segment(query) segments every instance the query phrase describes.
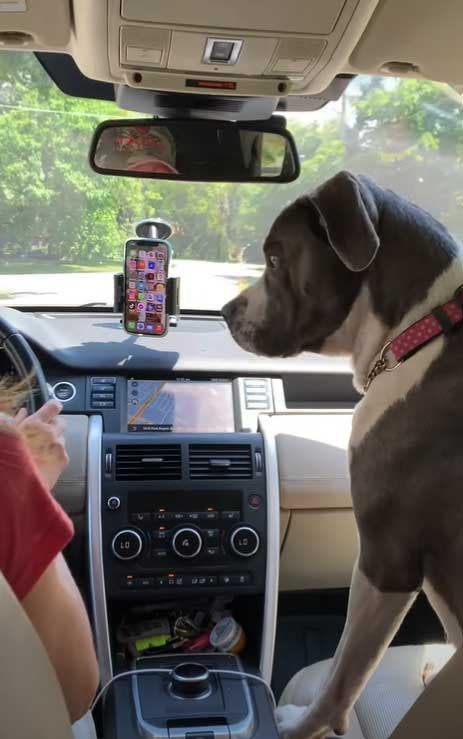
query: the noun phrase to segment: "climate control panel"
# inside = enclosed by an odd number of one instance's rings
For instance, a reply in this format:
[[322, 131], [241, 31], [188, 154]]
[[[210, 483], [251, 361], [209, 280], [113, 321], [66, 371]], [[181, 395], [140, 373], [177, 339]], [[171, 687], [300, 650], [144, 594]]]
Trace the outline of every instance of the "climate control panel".
[[[265, 478], [262, 470], [248, 479], [199, 480], [160, 481], [119, 481], [109, 474], [106, 456], [102, 490], [102, 529], [104, 545], [103, 555], [107, 593], [108, 597], [149, 599], [157, 590], [160, 597], [174, 588], [177, 593], [205, 592], [218, 591], [259, 592], [265, 588], [267, 508]], [[251, 435], [260, 440], [259, 435]]]

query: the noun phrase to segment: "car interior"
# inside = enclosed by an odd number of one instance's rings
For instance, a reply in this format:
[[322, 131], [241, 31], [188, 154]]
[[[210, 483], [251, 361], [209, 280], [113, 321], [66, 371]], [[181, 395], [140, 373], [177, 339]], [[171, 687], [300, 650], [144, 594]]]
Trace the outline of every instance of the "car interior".
[[[443, 214], [458, 232], [451, 189], [458, 176], [456, 148], [439, 149], [447, 119], [460, 132], [462, 3], [403, 0], [257, 0], [253, 3], [198, 0], [0, 0], [0, 169], [5, 180], [0, 202], [0, 370], [3, 377], [35, 377], [29, 400], [31, 409], [53, 396], [62, 402], [70, 463], [53, 492], [74, 523], [76, 535], [64, 553], [90, 613], [100, 672], [104, 693], [93, 710], [71, 728], [56, 678], [41, 644], [4, 579], [0, 579], [1, 664], [0, 737], [25, 737], [242, 739], [278, 737], [269, 685], [277, 703], [293, 675], [310, 664], [310, 694], [317, 695], [342, 632], [358, 542], [350, 494], [347, 450], [354, 407], [358, 400], [348, 359], [308, 354], [286, 358], [255, 357], [234, 343], [219, 308], [262, 273], [262, 240], [281, 207], [348, 163], [359, 171], [376, 145], [378, 179]], [[420, 596], [358, 703], [347, 735], [348, 739], [405, 739], [463, 735], [458, 699], [463, 656], [446, 645], [443, 629], [425, 597]], [[128, 299], [137, 302], [137, 287], [124, 281], [124, 239], [116, 222], [92, 216], [81, 231], [89, 266], [76, 274], [77, 257], [66, 272], [63, 253], [49, 247], [41, 218], [56, 219], [49, 204], [39, 212], [37, 186], [29, 187], [16, 165], [20, 160], [33, 172], [32, 143], [21, 149], [13, 135], [29, 128], [66, 152], [54, 173], [63, 214], [52, 243], [69, 252], [77, 240], [70, 186], [86, 196], [82, 171], [128, 210], [125, 238], [145, 251], [126, 251], [127, 259], [158, 258], [159, 243], [172, 244], [162, 331], [127, 316]], [[175, 140], [181, 168], [128, 172], [129, 164], [103, 159], [104, 134], [117, 141], [144, 126], [169, 131], [163, 142]], [[186, 198], [207, 193], [195, 181], [208, 183], [211, 206], [228, 224], [216, 246], [208, 232], [206, 199], [190, 208], [202, 218], [195, 233], [186, 227]], [[402, 112], [389, 119], [388, 95], [412, 109], [419, 90], [423, 90], [423, 114], [414, 127], [418, 143], [410, 143]], [[274, 149], [258, 170], [239, 166], [234, 141], [246, 160], [243, 131], [252, 135], [253, 152], [267, 140]], [[91, 254], [111, 242], [112, 270], [105, 272]], [[236, 197], [248, 198], [242, 223], [234, 224]], [[318, 141], [322, 130], [336, 138], [336, 146]], [[65, 140], [65, 128], [75, 120], [81, 126]], [[106, 202], [95, 188], [95, 214]], [[437, 113], [433, 93], [450, 108]], [[79, 157], [81, 171], [72, 171], [71, 156]], [[278, 135], [284, 143], [276, 165]]]

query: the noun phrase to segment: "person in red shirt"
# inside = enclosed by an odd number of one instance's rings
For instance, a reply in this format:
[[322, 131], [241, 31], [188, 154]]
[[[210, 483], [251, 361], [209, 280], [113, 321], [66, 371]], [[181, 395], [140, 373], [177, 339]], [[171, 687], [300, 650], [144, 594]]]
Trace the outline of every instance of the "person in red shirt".
[[0, 570], [21, 603], [44, 645], [62, 688], [72, 723], [87, 712], [99, 682], [97, 663], [88, 616], [82, 599], [62, 553], [74, 534], [73, 524], [50, 493], [69, 461], [65, 448], [62, 423], [57, 419], [62, 407], [57, 401], [49, 401], [37, 412], [29, 417], [23, 409], [13, 418], [0, 413]]

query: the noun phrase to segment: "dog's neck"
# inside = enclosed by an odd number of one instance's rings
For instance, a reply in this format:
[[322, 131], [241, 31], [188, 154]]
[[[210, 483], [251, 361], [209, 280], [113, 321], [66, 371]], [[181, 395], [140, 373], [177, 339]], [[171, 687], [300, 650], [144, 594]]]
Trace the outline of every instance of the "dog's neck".
[[392, 328], [387, 326], [373, 311], [370, 290], [367, 281], [362, 287], [347, 317], [338, 330], [326, 339], [320, 353], [331, 355], [347, 355], [351, 357], [354, 375], [354, 387], [362, 393], [369, 372], [375, 360], [384, 346], [416, 321], [430, 313], [435, 307], [444, 303], [450, 299], [457, 287], [463, 284], [463, 255], [459, 254], [452, 261], [449, 267], [442, 272], [431, 285], [425, 299], [411, 308], [397, 325]]

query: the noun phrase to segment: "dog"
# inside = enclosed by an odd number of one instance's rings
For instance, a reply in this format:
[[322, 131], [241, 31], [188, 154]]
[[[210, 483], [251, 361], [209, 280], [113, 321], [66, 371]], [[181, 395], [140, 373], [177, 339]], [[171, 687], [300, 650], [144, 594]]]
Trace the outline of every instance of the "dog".
[[286, 357], [306, 351], [351, 357], [355, 386], [363, 395], [354, 412], [349, 454], [352, 498], [359, 536], [359, 555], [352, 576], [346, 624], [321, 696], [308, 708], [285, 706], [277, 710], [277, 724], [284, 739], [319, 739], [333, 732], [339, 736], [347, 732], [349, 712], [420, 591], [424, 591], [443, 624], [449, 641], [457, 647], [462, 643], [463, 589], [460, 567], [463, 562], [463, 328], [463, 298], [463, 251], [444, 226], [418, 207], [367, 178], [342, 171], [308, 195], [301, 196], [278, 215], [264, 243], [266, 267], [261, 278], [221, 309], [235, 341], [247, 351], [268, 356]]

